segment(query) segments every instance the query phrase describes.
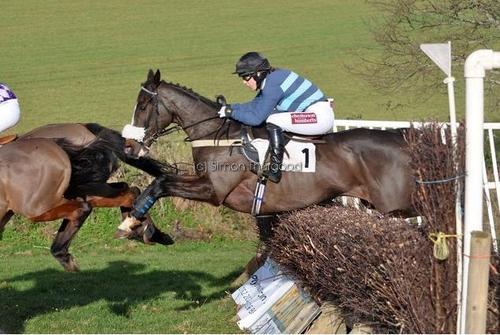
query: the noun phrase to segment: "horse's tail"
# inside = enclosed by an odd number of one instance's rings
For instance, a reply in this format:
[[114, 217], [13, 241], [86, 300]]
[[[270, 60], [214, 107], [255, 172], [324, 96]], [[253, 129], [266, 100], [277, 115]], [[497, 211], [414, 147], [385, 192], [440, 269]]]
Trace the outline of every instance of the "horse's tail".
[[89, 123], [84, 125], [85, 127], [97, 137], [97, 141], [103, 142], [105, 146], [115, 154], [119, 159], [127, 164], [137, 168], [155, 177], [159, 176], [166, 173], [177, 173], [178, 169], [174, 166], [169, 164], [160, 162], [154, 159], [147, 157], [141, 157], [137, 158], [129, 155], [125, 152], [125, 140], [120, 133], [112, 129], [107, 128], [95, 123]]
[[65, 197], [71, 199], [78, 197], [84, 197], [89, 195], [113, 198], [129, 187], [126, 183], [106, 183], [111, 175], [118, 167], [118, 158], [105, 146], [99, 142], [95, 142], [85, 147], [79, 146], [71, 143], [64, 139], [56, 139], [55, 142], [65, 151], [69, 158], [71, 163], [71, 177], [69, 185], [64, 194]]
[[92, 183], [106, 183], [111, 175], [118, 167], [118, 160], [116, 155], [109, 148], [105, 143], [97, 140], [84, 147], [72, 144], [64, 139], [56, 139], [55, 141], [67, 154], [70, 160], [72, 169], [71, 176], [70, 185], [80, 185]]

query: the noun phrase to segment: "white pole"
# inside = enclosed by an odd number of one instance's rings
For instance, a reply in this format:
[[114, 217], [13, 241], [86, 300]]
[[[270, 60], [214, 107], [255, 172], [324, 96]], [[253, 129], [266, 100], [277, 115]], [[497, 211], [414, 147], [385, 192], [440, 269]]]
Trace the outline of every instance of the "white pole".
[[466, 79], [466, 167], [465, 190], [465, 212], [463, 245], [464, 251], [462, 297], [461, 324], [460, 333], [465, 333], [465, 312], [467, 304], [467, 293], [470, 247], [471, 231], [482, 231], [483, 200], [482, 177], [482, 166], [484, 159], [483, 127], [484, 117], [483, 80], [485, 76], [485, 70], [489, 70], [500, 67], [500, 52], [482, 49], [476, 51], [469, 55], [465, 63], [465, 68], [464, 75]]
[[452, 139], [453, 143], [455, 143], [456, 136], [457, 130], [456, 116], [455, 105], [455, 101], [454, 86], [455, 78], [451, 76], [445, 78], [443, 82], [447, 85], [448, 93], [449, 107], [450, 123]]
[[456, 118], [455, 99], [454, 88], [454, 84], [455, 78], [451, 76], [451, 58], [452, 60], [451, 51], [451, 41], [448, 41], [448, 51], [449, 53], [448, 57], [449, 61], [448, 66], [448, 77], [444, 81], [445, 84], [447, 84], [449, 105], [450, 121], [452, 139], [453, 147], [456, 142], [456, 135], [457, 131]]
[[483, 198], [482, 177], [482, 166], [484, 159], [483, 134], [484, 111], [483, 88], [483, 77], [476, 78], [470, 77], [466, 79], [466, 167], [465, 190], [465, 207], [464, 224], [463, 247], [463, 267], [462, 290], [462, 298], [460, 322], [460, 333], [465, 333], [465, 313], [467, 306], [468, 271], [469, 265], [470, 245], [471, 231], [482, 231]]

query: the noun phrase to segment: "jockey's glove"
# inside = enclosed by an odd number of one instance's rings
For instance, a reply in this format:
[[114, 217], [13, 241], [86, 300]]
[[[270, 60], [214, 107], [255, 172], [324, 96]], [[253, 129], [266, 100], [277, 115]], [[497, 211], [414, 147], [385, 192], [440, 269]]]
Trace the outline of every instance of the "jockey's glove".
[[218, 112], [220, 118], [231, 117], [232, 111], [231, 107], [228, 103], [227, 105], [223, 105]]

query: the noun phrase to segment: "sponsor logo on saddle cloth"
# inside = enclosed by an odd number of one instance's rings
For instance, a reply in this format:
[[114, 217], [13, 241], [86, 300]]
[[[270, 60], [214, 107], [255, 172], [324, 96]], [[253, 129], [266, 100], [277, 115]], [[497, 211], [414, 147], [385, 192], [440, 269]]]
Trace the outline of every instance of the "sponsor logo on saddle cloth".
[[[315, 147], [314, 143], [296, 141], [292, 138], [285, 147], [285, 151], [283, 159], [282, 168], [283, 171], [294, 172], [303, 172], [314, 173], [316, 165]], [[269, 145], [269, 140], [257, 138], [251, 141], [251, 144], [257, 149], [260, 163], [264, 162], [266, 153]]]

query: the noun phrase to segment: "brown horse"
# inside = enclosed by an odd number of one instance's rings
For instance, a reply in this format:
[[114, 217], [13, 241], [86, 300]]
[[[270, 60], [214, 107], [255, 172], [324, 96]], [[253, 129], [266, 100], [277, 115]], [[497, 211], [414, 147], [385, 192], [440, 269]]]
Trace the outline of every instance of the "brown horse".
[[[158, 197], [173, 196], [202, 201], [217, 205], [224, 205], [241, 212], [251, 212], [257, 176], [250, 171], [250, 163], [237, 147], [217, 145], [219, 141], [239, 138], [243, 125], [234, 120], [220, 119], [217, 114], [221, 104], [203, 97], [184, 87], [161, 80], [159, 71], [149, 70], [146, 82], [142, 83], [133, 117], [133, 128], [143, 135], [139, 151], [137, 143], [127, 148], [131, 153], [141, 155], [148, 151], [149, 146], [160, 136], [170, 131], [166, 127], [175, 122], [188, 134], [187, 140], [205, 144], [192, 148], [194, 167], [204, 167], [197, 170], [197, 175], [184, 175], [164, 174], [156, 178], [137, 200], [131, 215], [136, 219], [144, 215]], [[335, 197], [345, 195], [356, 197], [364, 200], [383, 213], [412, 214], [411, 195], [416, 184], [410, 168], [406, 142], [401, 131], [387, 131], [364, 129], [354, 129], [322, 136], [323, 143], [316, 144], [316, 169], [314, 173], [284, 172], [280, 184], [268, 183], [261, 210], [261, 214], [272, 214], [297, 209], [330, 200]], [[133, 218], [122, 223], [119, 228], [125, 232], [135, 223]], [[254, 133], [259, 134], [259, 129], [254, 129]]]
[[[71, 241], [94, 207], [120, 207], [124, 216], [130, 211], [135, 199], [140, 193], [138, 188], [131, 188], [125, 183], [107, 183], [108, 178], [116, 170], [118, 158], [151, 174], [157, 176], [164, 172], [166, 166], [151, 159], [138, 159], [127, 156], [123, 153], [124, 140], [119, 133], [95, 124], [54, 124], [38, 128], [22, 136], [16, 141], [0, 147], [0, 237], [4, 227], [14, 213], [22, 215], [33, 221], [48, 221], [64, 218], [51, 247], [51, 253], [63, 266], [66, 271], [77, 271], [78, 267], [73, 257], [68, 251]], [[148, 216], [131, 235], [132, 238], [141, 239], [146, 243], [154, 243], [169, 244], [173, 243], [170, 237], [158, 231]]]

